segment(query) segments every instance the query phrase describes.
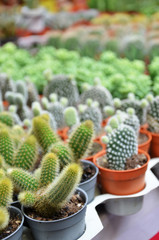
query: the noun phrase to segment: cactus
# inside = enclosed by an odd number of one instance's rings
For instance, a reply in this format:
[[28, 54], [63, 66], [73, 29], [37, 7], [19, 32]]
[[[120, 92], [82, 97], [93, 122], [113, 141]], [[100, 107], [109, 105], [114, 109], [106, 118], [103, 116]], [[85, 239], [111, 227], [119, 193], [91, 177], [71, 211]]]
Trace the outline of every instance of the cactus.
[[22, 143], [16, 154], [15, 158], [14, 159], [14, 164], [13, 162], [14, 167], [19, 167], [25, 170], [29, 170], [32, 169], [37, 159], [37, 155], [38, 147], [36, 139], [33, 135], [31, 135]]
[[6, 163], [10, 165], [11, 167], [13, 164], [14, 148], [13, 142], [9, 134], [8, 130], [4, 129], [3, 129], [1, 130], [0, 131], [0, 155], [2, 155]]
[[75, 107], [67, 107], [64, 111], [64, 119], [65, 123], [68, 127], [72, 127], [77, 124], [79, 124], [79, 118], [78, 113]]
[[58, 175], [59, 171], [59, 160], [58, 156], [57, 156], [53, 153], [49, 153], [47, 154], [46, 154], [42, 160], [41, 166], [40, 183], [40, 187], [42, 187], [46, 186], [52, 182]]
[[18, 168], [9, 168], [7, 172], [9, 177], [10, 177], [16, 187], [17, 188], [21, 190], [30, 191], [36, 191], [38, 188], [39, 184], [36, 178], [30, 173], [22, 169]]
[[31, 107], [32, 109], [32, 110], [34, 117], [37, 116], [39, 116], [40, 115], [42, 110], [41, 106], [39, 102], [33, 102]]
[[108, 166], [110, 169], [119, 170], [123, 170], [125, 169], [126, 159], [137, 153], [138, 147], [137, 142], [137, 138], [135, 132], [132, 127], [122, 124], [118, 125], [120, 126], [116, 126], [116, 128], [111, 131], [109, 130], [108, 136], [104, 136], [102, 139], [104, 143], [104, 140], [107, 144], [107, 158]]
[[92, 145], [92, 141], [94, 133], [94, 126], [92, 121], [90, 120], [86, 120], [86, 121], [80, 124], [81, 125], [74, 130], [69, 139], [69, 143], [68, 144], [72, 151], [73, 152], [74, 160], [77, 161], [84, 157], [87, 153], [87, 152], [91, 146]]
[[50, 103], [48, 107], [48, 111], [52, 114], [56, 122], [57, 126], [58, 130], [59, 129], [64, 127], [64, 109], [63, 105], [59, 102], [54, 102], [56, 103]]
[[59, 137], [55, 134], [49, 125], [45, 120], [40, 117], [37, 117], [33, 119], [33, 131], [40, 145], [46, 153], [51, 144], [55, 143], [59, 141], [60, 141]]
[[5, 98], [5, 95], [7, 91], [14, 91], [15, 87], [13, 82], [5, 73], [1, 73], [0, 76], [0, 87], [2, 95], [2, 100], [6, 99]]
[[148, 96], [147, 98], [149, 101], [149, 105], [147, 119], [147, 123], [148, 121], [150, 131], [154, 132], [159, 133], [159, 96], [154, 97], [152, 96], [153, 97]]
[[66, 97], [68, 100], [68, 104], [71, 105], [76, 105], [78, 101], [79, 97], [78, 88], [77, 90], [76, 82], [72, 79], [69, 77], [65, 75], [57, 75], [53, 77], [51, 81], [49, 81], [48, 85], [44, 88], [43, 95], [47, 97], [48, 98], [51, 93], [55, 93], [58, 94], [59, 97]]
[[22, 205], [26, 206], [27, 207], [33, 207], [35, 203], [36, 198], [35, 193], [27, 191], [28, 192], [20, 192], [19, 196], [18, 197], [18, 198]]
[[18, 93], [16, 93], [15, 96], [15, 103], [17, 107], [17, 113], [22, 121], [27, 118], [31, 118], [32, 116], [31, 111], [27, 105], [26, 107], [25, 100], [22, 94]]
[[57, 129], [57, 124], [52, 114], [49, 112], [45, 110], [46, 111], [42, 111], [40, 116], [43, 118], [45, 118], [45, 119], [49, 124], [52, 130], [56, 131]]
[[32, 103], [36, 101], [39, 101], [39, 97], [38, 92], [35, 85], [30, 81], [27, 79], [26, 82], [27, 80], [26, 84], [27, 84], [28, 97], [27, 104], [30, 108], [32, 104]]
[[1, 167], [0, 169], [0, 180], [5, 177], [6, 173], [5, 172]]
[[28, 95], [27, 87], [25, 82], [21, 80], [20, 80], [16, 82], [16, 92], [22, 94], [23, 98], [24, 98], [25, 104], [27, 103]]
[[94, 124], [95, 131], [96, 135], [100, 132], [101, 128], [102, 118], [102, 114], [99, 108], [95, 106], [93, 106], [93, 101], [90, 107], [89, 105], [86, 110], [81, 112], [80, 113], [80, 121], [82, 122], [87, 120], [91, 120]]
[[0, 207], [7, 207], [12, 200], [13, 191], [13, 187], [12, 182], [9, 178], [5, 177], [1, 179], [0, 182]]
[[138, 118], [135, 114], [135, 112], [133, 108], [128, 108], [127, 110], [127, 114], [128, 113], [126, 118], [125, 119], [123, 123], [126, 125], [131, 126], [134, 130], [137, 137], [138, 137], [140, 128], [140, 123]]
[[15, 93], [10, 91], [7, 91], [5, 94], [5, 100], [8, 101], [9, 104], [14, 105], [15, 103]]
[[7, 210], [7, 208], [3, 207], [0, 206], [0, 231], [6, 228], [9, 222], [9, 218], [10, 216]]
[[71, 150], [68, 146], [61, 143], [56, 143], [52, 145], [51, 146], [49, 149], [49, 151], [57, 155], [57, 156], [60, 161], [60, 167], [61, 169], [65, 166], [72, 162], [73, 162], [74, 158], [73, 160], [73, 154]]
[[14, 121], [12, 115], [8, 112], [1, 112], [0, 115], [0, 122], [4, 123], [5, 124], [10, 127], [12, 127], [14, 125]]

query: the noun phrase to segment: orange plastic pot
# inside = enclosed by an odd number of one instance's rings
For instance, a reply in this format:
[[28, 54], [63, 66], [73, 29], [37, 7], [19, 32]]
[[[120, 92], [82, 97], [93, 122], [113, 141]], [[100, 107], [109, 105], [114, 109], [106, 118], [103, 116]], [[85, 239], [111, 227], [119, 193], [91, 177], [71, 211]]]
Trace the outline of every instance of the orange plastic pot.
[[141, 144], [139, 144], [138, 148], [148, 153], [149, 151], [152, 138], [151, 134], [149, 134], [151, 133], [143, 129], [142, 130], [141, 128], [140, 133], [147, 135], [148, 139], [147, 141]]
[[148, 132], [151, 134], [152, 138], [150, 149], [150, 154], [152, 158], [157, 157], [159, 157], [159, 133]]
[[102, 167], [97, 164], [97, 159], [102, 156], [106, 155], [106, 151], [101, 152], [94, 157], [93, 161], [95, 165], [99, 168], [99, 180], [101, 187], [102, 192], [104, 193], [108, 193], [116, 195], [128, 195], [136, 193], [144, 189], [145, 185], [145, 173], [147, 169], [148, 163], [150, 159], [150, 156], [144, 151], [139, 149], [137, 153], [146, 155], [148, 160], [142, 167], [130, 170], [125, 170], [121, 171], [108, 169]]

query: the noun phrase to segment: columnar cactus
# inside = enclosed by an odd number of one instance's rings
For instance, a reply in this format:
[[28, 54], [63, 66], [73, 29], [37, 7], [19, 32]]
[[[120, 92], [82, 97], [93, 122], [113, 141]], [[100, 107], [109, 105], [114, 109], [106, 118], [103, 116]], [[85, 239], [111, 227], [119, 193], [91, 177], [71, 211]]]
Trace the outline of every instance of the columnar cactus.
[[14, 146], [13, 141], [7, 129], [4, 129], [0, 130], [0, 155], [2, 155], [6, 163], [10, 165], [11, 167], [13, 164], [14, 150]]
[[49, 148], [52, 144], [57, 142], [60, 141], [59, 137], [54, 132], [49, 125], [48, 122], [41, 117], [40, 116], [33, 119], [33, 131], [41, 147], [43, 148], [44, 152], [47, 152]]
[[47, 97], [48, 98], [51, 93], [55, 93], [60, 97], [66, 97], [68, 100], [68, 104], [71, 105], [76, 105], [78, 101], [79, 97], [79, 95], [75, 80], [71, 79], [72, 78], [65, 75], [57, 75], [53, 77], [52, 80], [49, 81], [44, 90], [43, 95]]
[[132, 155], [137, 154], [138, 147], [137, 142], [137, 138], [135, 132], [132, 127], [123, 124], [119, 124], [119, 126], [114, 126], [116, 127], [115, 129], [111, 129], [110, 125], [108, 128], [108, 136], [106, 136], [102, 137], [103, 142], [107, 143], [107, 158], [108, 166], [110, 169], [119, 170], [124, 170], [127, 158], [130, 158]]
[[28, 170], [32, 169], [37, 159], [37, 157], [38, 147], [36, 138], [32, 135], [31, 135], [22, 143], [15, 156], [14, 161], [13, 163], [14, 167], [19, 167], [25, 169], [23, 170]]
[[94, 134], [94, 126], [92, 121], [90, 120], [86, 120], [86, 121], [80, 124], [80, 126], [75, 129], [71, 135], [69, 139], [68, 145], [71, 149], [73, 153], [74, 159], [76, 161], [77, 161], [85, 156], [90, 147], [91, 147]]

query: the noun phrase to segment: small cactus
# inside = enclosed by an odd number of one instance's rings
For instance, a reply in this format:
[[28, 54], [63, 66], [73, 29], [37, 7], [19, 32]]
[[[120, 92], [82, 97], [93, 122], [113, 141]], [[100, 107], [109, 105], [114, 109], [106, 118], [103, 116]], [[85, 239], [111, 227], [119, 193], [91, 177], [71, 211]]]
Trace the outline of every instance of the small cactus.
[[59, 102], [54, 102], [56, 103], [50, 103], [48, 107], [48, 111], [51, 113], [55, 120], [57, 125], [58, 130], [59, 129], [64, 127], [64, 109], [63, 105]]
[[12, 183], [10, 179], [6, 177], [5, 177], [1, 179], [0, 182], [0, 207], [5, 207], [9, 205], [9, 204], [12, 200], [13, 191], [13, 187]]
[[149, 96], [148, 98], [149, 102], [149, 106], [148, 111], [147, 119], [149, 126], [150, 131], [154, 132], [159, 133], [159, 96], [153, 97], [154, 96]]
[[37, 159], [37, 155], [38, 147], [36, 139], [33, 135], [31, 135], [22, 143], [16, 154], [15, 158], [14, 159], [14, 164], [13, 162], [14, 167], [19, 167], [25, 170], [29, 170], [32, 169]]
[[4, 229], [8, 226], [9, 220], [9, 216], [10, 218], [9, 212], [8, 212], [6, 207], [1, 207], [0, 205], [0, 231]]
[[86, 121], [80, 124], [81, 125], [74, 130], [69, 139], [69, 143], [68, 144], [72, 151], [73, 152], [74, 160], [77, 161], [84, 157], [87, 153], [87, 152], [91, 146], [92, 145], [92, 141], [94, 133], [94, 126], [92, 121], [90, 120], [86, 120]]
[[10, 136], [8, 130], [4, 129], [0, 130], [0, 155], [2, 155], [6, 163], [10, 165], [11, 167], [13, 164], [14, 150], [14, 146], [13, 141]]
[[67, 107], [64, 111], [64, 119], [65, 123], [68, 127], [72, 127], [77, 124], [79, 124], [79, 118], [78, 113], [75, 107]]
[[53, 131], [47, 122], [40, 117], [37, 117], [33, 119], [33, 131], [40, 145], [46, 153], [48, 149], [53, 143], [59, 142], [58, 141], [60, 140], [58, 136]]
[[27, 103], [28, 95], [27, 87], [25, 82], [21, 80], [18, 80], [16, 83], [16, 92], [22, 94], [23, 97], [25, 101], [25, 103]]

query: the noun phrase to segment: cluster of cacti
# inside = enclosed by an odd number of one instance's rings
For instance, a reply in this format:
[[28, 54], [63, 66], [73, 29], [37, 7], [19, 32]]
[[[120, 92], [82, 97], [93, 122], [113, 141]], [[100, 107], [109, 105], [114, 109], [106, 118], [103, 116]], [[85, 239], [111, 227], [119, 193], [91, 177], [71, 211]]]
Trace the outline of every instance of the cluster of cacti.
[[101, 111], [103, 111], [103, 107], [105, 107], [107, 105], [111, 106], [112, 104], [112, 97], [109, 91], [104, 87], [100, 85], [100, 80], [96, 78], [95, 81], [95, 86], [90, 86], [86, 85], [83, 87], [87, 89], [82, 93], [82, 94], [80, 98], [80, 102], [84, 104], [85, 104], [86, 100], [89, 98], [93, 99], [93, 100], [98, 102], [101, 109]]
[[154, 132], [159, 133], [159, 96], [155, 97], [151, 96], [153, 95], [148, 95], [147, 98], [149, 102], [149, 105], [147, 117], [147, 123], [148, 121], [150, 131]]
[[9, 223], [10, 216], [7, 207], [8, 209], [9, 204], [12, 202], [13, 188], [11, 180], [7, 177], [4, 175], [6, 174], [2, 175], [0, 173], [0, 231], [1, 231], [6, 228]]
[[102, 118], [102, 114], [100, 110], [98, 102], [93, 102], [93, 100], [91, 99], [87, 99], [86, 102], [87, 105], [85, 109], [85, 107], [79, 107], [80, 117], [80, 121], [82, 122], [86, 120], [91, 120], [94, 124], [95, 131], [96, 135], [100, 132], [101, 128]]
[[106, 128], [108, 135], [103, 137], [102, 136], [102, 141], [107, 144], [107, 151], [106, 158], [108, 163], [108, 167], [111, 169], [118, 170], [124, 170], [127, 158], [130, 158], [132, 155], [137, 154], [138, 147], [137, 142], [137, 137], [133, 128], [127, 125], [123, 124], [118, 124], [118, 122], [112, 121], [112, 123], [107, 127]]
[[79, 95], [75, 80], [70, 77], [69, 77], [65, 75], [55, 75], [57, 76], [53, 76], [51, 80], [48, 83], [44, 89], [43, 94], [45, 96], [48, 98], [49, 98], [50, 94], [55, 93], [61, 98], [62, 97], [64, 97], [68, 99], [68, 104], [71, 105], [76, 105], [79, 99]]

